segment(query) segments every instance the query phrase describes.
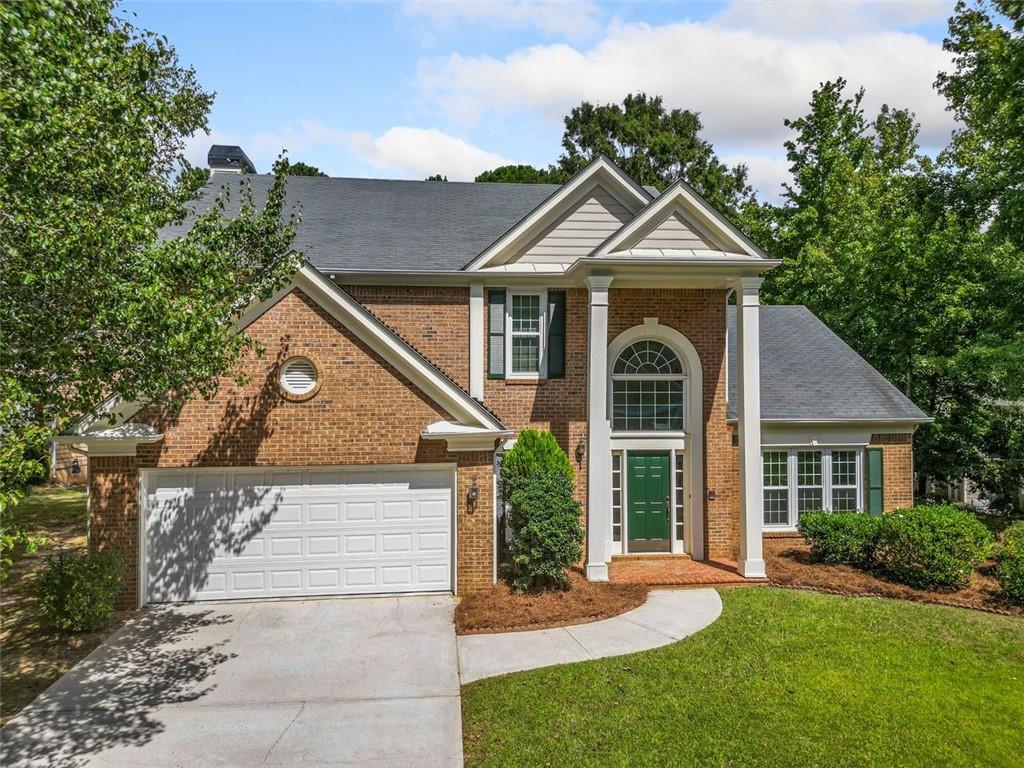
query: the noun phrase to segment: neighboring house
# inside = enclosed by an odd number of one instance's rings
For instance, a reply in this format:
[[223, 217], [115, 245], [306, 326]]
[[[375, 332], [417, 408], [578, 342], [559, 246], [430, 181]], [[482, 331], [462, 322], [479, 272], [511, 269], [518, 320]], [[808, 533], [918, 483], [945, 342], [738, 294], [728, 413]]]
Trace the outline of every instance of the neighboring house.
[[[576, 493], [586, 515], [586, 577], [604, 581], [613, 556], [649, 552], [737, 562], [743, 576], [763, 577], [762, 532], [793, 530], [801, 510], [823, 508], [880, 511], [912, 502], [912, 434], [926, 416], [803, 307], [758, 306], [762, 275], [777, 264], [681, 181], [658, 193], [641, 187], [605, 158], [598, 158], [564, 186], [424, 182], [302, 177], [289, 179], [289, 201], [302, 204], [303, 218], [294, 244], [309, 260], [286, 288], [241, 316], [239, 323], [267, 352], [244, 360], [250, 383], [240, 387], [227, 377], [214, 400], [189, 402], [178, 413], [140, 404], [107, 403], [102, 418], [87, 419], [62, 439], [89, 445], [91, 547], [124, 551], [133, 565], [125, 600], [135, 604], [176, 600], [435, 591], [465, 593], [486, 588], [496, 579], [496, 469], [504, 448], [527, 426], [551, 430], [576, 466]], [[250, 182], [259, 201], [273, 179], [214, 173], [197, 206], [208, 207], [221, 186]]]
[[88, 458], [82, 446], [56, 441], [52, 441], [50, 447], [49, 480], [57, 485], [84, 485], [87, 480]]

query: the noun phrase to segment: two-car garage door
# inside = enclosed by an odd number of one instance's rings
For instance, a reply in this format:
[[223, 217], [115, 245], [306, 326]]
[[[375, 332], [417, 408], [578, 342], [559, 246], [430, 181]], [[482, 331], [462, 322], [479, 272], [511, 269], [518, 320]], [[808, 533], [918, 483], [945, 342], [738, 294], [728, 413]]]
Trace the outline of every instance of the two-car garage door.
[[145, 602], [447, 591], [452, 590], [452, 504], [454, 473], [450, 467], [409, 467], [150, 470], [143, 472], [144, 510], [143, 572]]

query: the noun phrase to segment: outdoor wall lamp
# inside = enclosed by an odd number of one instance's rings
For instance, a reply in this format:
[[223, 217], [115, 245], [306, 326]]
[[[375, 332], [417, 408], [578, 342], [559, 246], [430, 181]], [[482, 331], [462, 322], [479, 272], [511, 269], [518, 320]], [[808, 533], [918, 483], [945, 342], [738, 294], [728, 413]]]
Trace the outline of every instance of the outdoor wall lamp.
[[575, 448], [575, 456], [578, 464], [581, 464], [585, 455], [586, 447], [586, 441], [585, 436], [581, 435]]
[[474, 503], [477, 501], [479, 494], [479, 489], [478, 484], [476, 479], [474, 479], [470, 488], [467, 495], [467, 498], [470, 503]]
[[70, 470], [72, 474], [81, 474], [81, 465], [79, 460], [76, 458], [71, 461]]

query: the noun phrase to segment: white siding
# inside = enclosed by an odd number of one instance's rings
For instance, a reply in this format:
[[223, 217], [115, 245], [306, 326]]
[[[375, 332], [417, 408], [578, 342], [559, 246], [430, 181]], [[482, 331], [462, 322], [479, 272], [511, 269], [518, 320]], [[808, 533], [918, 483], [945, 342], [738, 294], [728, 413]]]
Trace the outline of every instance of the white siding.
[[587, 255], [624, 224], [632, 218], [630, 212], [613, 196], [601, 187], [597, 187], [585, 199], [526, 248], [520, 260], [524, 262], [565, 263]]
[[716, 249], [717, 247], [692, 229], [678, 213], [674, 213], [663, 221], [640, 240], [631, 248], [638, 249]]

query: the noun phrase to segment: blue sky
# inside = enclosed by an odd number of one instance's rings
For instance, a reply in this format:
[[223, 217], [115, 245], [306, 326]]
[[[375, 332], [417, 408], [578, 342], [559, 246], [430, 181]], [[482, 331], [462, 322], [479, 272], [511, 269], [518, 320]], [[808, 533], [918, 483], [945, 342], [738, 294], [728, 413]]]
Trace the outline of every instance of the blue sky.
[[954, 124], [932, 86], [936, 73], [949, 65], [940, 45], [953, 4], [942, 0], [906, 2], [833, 2], [798, 0], [711, 2], [437, 2], [125, 2], [122, 7], [139, 25], [168, 36], [183, 63], [194, 66], [203, 87], [218, 93], [209, 120], [211, 134], [194, 137], [187, 148], [190, 161], [202, 165], [210, 143], [241, 144], [263, 173], [281, 149], [334, 175], [416, 179], [439, 172], [454, 180], [469, 180], [479, 171], [508, 161], [547, 165], [560, 152], [561, 116], [581, 100], [614, 101], [637, 89], [664, 96], [668, 105], [702, 112], [705, 134], [725, 161], [748, 163], [753, 183], [763, 198], [774, 198], [785, 175], [783, 118], [801, 115], [814, 85], [839, 75], [866, 87], [869, 112], [884, 102], [914, 109], [922, 126], [922, 142], [930, 152], [944, 145]]

